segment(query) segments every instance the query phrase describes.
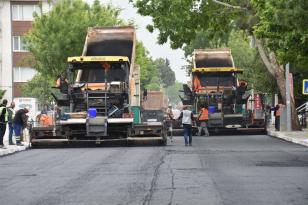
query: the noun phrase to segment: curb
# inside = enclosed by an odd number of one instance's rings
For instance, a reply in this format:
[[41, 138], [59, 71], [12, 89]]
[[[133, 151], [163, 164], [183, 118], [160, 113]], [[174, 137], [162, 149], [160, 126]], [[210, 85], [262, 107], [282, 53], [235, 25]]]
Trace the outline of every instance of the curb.
[[16, 152], [19, 152], [24, 151], [30, 148], [31, 147], [27, 144], [23, 146], [10, 145], [5, 147], [8, 147], [5, 149], [0, 148], [0, 157], [12, 154]]
[[300, 139], [293, 137], [288, 136], [284, 133], [268, 130], [267, 134], [270, 136], [282, 139], [286, 141], [287, 141], [298, 144], [308, 147], [308, 138], [306, 139]]

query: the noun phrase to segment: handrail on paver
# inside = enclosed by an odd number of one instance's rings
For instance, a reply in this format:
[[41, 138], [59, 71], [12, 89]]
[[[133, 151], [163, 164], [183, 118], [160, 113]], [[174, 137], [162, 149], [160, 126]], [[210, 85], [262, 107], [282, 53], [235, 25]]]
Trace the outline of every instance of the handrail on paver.
[[298, 107], [296, 109], [297, 112], [302, 112], [304, 109], [307, 113], [308, 109], [308, 101]]

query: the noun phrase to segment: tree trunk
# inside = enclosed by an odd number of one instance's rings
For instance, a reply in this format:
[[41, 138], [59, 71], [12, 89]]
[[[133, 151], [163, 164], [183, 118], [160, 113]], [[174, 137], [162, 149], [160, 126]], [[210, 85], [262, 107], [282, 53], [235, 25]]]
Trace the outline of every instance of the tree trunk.
[[[272, 53], [268, 55], [263, 46], [262, 42], [258, 39], [256, 39], [256, 44], [260, 55], [262, 60], [270, 74], [277, 80], [277, 84], [284, 103], [285, 105], [286, 103], [286, 85], [285, 87], [286, 82], [285, 78], [284, 69], [278, 64], [277, 59], [274, 53]], [[292, 129], [295, 130], [301, 130], [300, 124], [297, 115], [294, 98], [291, 101], [291, 113]]]

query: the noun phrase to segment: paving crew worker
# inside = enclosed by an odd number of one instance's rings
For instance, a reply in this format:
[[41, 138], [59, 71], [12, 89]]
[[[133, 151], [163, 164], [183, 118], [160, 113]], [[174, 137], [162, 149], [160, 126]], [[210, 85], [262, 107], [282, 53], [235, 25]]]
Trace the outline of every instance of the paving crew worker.
[[6, 109], [7, 103], [8, 102], [5, 98], [0, 105], [0, 148], [4, 148], [3, 140], [6, 130], [6, 125], [8, 121], [8, 116], [7, 107]]
[[202, 130], [204, 131], [205, 135], [205, 136], [209, 136], [209, 133], [207, 128], [208, 120], [208, 114], [209, 114], [207, 106], [203, 106], [200, 110], [198, 118], [198, 136], [201, 136], [202, 132]]
[[166, 111], [166, 123], [168, 130], [168, 131], [170, 134], [169, 139], [170, 137], [171, 142], [173, 142], [173, 132], [172, 121], [174, 120], [174, 116], [172, 110], [172, 105], [169, 105]]
[[182, 111], [179, 117], [179, 119], [182, 119], [182, 122], [184, 130], [184, 134], [185, 146], [192, 146], [192, 126], [194, 119], [192, 111], [188, 110], [188, 106], [184, 106]]
[[276, 105], [274, 109], [275, 123], [275, 129], [276, 131], [280, 131], [280, 118], [283, 108], [283, 104], [280, 103]]
[[68, 81], [65, 77], [64, 75], [59, 75], [57, 80], [56, 83], [56, 88], [59, 88], [61, 93], [66, 94], [68, 94]]
[[146, 101], [147, 99], [147, 89], [145, 88], [143, 92], [143, 101]]
[[16, 138], [16, 145], [21, 146], [23, 146], [23, 144], [21, 144], [21, 138], [23, 129], [27, 126], [27, 120], [28, 118], [26, 114], [29, 112], [29, 109], [25, 107], [26, 108], [21, 109], [17, 111], [13, 120], [13, 125]]
[[14, 107], [15, 109], [15, 102], [12, 101], [10, 107], [9, 106], [7, 110], [8, 114], [8, 118], [9, 132], [9, 145], [13, 145], [13, 140], [12, 140], [14, 128], [13, 130], [13, 121], [15, 114]]

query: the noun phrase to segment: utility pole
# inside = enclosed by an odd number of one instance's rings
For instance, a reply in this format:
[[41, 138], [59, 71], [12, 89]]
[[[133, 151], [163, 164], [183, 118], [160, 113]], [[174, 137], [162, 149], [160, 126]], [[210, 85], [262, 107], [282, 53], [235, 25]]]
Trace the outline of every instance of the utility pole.
[[286, 80], [286, 110], [287, 114], [286, 112], [287, 121], [286, 119], [287, 125], [287, 130], [288, 132], [292, 131], [291, 120], [291, 100], [290, 85], [289, 68], [289, 63], [287, 63], [286, 66], [285, 74]]

